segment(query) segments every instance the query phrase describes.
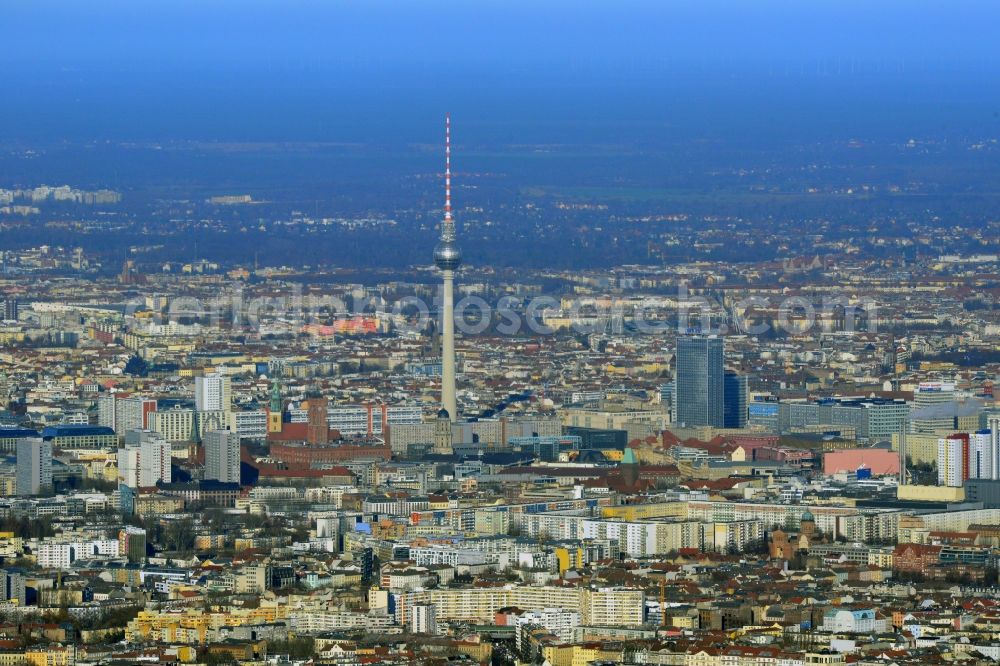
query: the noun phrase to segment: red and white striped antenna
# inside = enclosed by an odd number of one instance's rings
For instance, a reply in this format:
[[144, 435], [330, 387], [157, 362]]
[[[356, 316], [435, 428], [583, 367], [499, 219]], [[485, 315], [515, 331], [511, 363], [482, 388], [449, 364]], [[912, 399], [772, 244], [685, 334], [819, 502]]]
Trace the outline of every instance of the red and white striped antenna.
[[444, 217], [441, 230], [441, 240], [443, 243], [450, 244], [454, 243], [456, 235], [454, 223], [452, 215], [451, 196], [451, 180], [450, 157], [451, 153], [450, 132], [450, 114], [446, 114], [445, 153], [446, 157], [445, 184], [445, 196]]
[[451, 220], [452, 216], [451, 203], [451, 182], [450, 159], [451, 152], [450, 141], [450, 114], [446, 114], [445, 154], [446, 158], [445, 185], [445, 216], [446, 220]]

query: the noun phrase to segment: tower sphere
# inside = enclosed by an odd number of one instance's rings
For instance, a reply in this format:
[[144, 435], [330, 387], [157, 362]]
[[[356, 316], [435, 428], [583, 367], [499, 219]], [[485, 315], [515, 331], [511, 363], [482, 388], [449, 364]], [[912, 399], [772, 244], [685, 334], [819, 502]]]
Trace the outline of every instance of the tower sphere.
[[437, 267], [442, 270], [455, 270], [462, 264], [462, 255], [460, 250], [456, 246], [449, 242], [443, 242], [438, 244], [434, 251], [434, 261]]

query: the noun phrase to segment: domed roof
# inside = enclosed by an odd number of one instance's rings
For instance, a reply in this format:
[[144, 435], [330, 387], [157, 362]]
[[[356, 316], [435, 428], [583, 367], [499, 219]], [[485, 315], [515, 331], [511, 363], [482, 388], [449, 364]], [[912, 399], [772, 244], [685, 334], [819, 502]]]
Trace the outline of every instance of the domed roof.
[[447, 419], [451, 418], [449, 413], [446, 409], [442, 408], [438, 410], [437, 414], [437, 418], [442, 419]]
[[801, 516], [801, 522], [815, 522], [815, 518], [813, 514], [807, 509]]

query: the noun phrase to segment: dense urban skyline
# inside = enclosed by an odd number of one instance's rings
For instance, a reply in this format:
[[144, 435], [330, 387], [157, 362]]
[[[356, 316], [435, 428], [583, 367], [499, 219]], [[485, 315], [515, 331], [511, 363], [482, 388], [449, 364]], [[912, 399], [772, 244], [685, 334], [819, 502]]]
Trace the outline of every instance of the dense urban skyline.
[[1000, 532], [1000, 109], [995, 3], [726, 1], [684, 2], [347, 2], [42, 0], [5, 7], [0, 57], [0, 466], [0, 666], [110, 666], [140, 663], [277, 666], [397, 664], [765, 666], [987, 665], [999, 662]]

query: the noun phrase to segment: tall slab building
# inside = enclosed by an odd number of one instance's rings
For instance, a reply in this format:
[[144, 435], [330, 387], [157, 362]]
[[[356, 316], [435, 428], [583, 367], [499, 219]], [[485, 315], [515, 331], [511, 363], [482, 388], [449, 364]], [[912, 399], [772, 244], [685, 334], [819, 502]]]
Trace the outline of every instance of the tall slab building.
[[715, 336], [684, 336], [677, 339], [675, 392], [676, 390], [676, 423], [688, 427], [703, 426], [724, 427], [725, 372], [724, 367], [724, 340]]

